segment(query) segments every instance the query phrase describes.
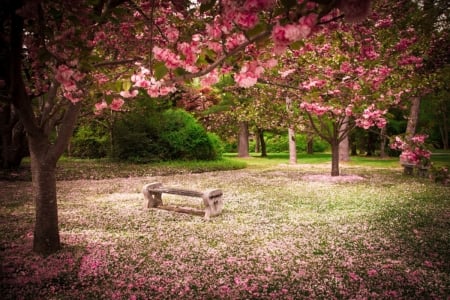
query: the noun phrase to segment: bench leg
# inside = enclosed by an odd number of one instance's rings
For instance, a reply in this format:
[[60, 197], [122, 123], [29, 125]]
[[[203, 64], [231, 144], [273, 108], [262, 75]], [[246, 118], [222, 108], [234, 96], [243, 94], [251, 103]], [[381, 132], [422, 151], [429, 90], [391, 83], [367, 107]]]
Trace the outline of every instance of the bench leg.
[[150, 193], [149, 188], [156, 188], [162, 186], [162, 184], [157, 182], [153, 183], [152, 183], [144, 185], [143, 190], [142, 190], [145, 200], [147, 200], [147, 204], [146, 208], [153, 208], [162, 205], [162, 193], [158, 192], [151, 192]]
[[210, 218], [211, 217], [216, 216], [220, 214], [223, 208], [223, 205], [222, 192], [218, 190], [213, 190], [209, 191], [206, 191], [203, 195], [202, 197], [204, 202], [205, 208], [205, 217], [204, 215], [205, 220], [209, 220]]

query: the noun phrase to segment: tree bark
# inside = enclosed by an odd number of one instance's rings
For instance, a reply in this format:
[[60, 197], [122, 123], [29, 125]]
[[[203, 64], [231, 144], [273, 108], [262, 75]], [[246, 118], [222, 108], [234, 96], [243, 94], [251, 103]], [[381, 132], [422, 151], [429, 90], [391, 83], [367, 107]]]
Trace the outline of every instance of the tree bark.
[[239, 131], [238, 150], [238, 157], [249, 157], [249, 136], [248, 123], [246, 122], [241, 122], [240, 124]]
[[289, 97], [286, 97], [286, 108], [289, 119], [288, 132], [289, 153], [289, 163], [292, 164], [297, 164], [297, 156], [296, 145], [295, 130], [293, 124], [291, 124], [293, 116], [292, 101]]
[[49, 146], [45, 137], [41, 139], [38, 137], [29, 137], [32, 177], [35, 208], [35, 224], [33, 244], [33, 250], [37, 253], [44, 255], [48, 255], [57, 251], [61, 248], [58, 223], [58, 216], [56, 192], [56, 178], [55, 174], [56, 166], [56, 161], [46, 156]]
[[[22, 76], [23, 19], [16, 14], [14, 7], [11, 12], [11, 30], [9, 59], [10, 63], [7, 81], [10, 85], [11, 101], [26, 131], [31, 159], [32, 178], [36, 218], [33, 243], [33, 250], [39, 254], [46, 255], [53, 253], [61, 248], [59, 233], [56, 191], [56, 163], [64, 152], [70, 140], [80, 111], [81, 102], [74, 104], [67, 101], [66, 106], [62, 108], [61, 115], [57, 114], [53, 115], [59, 122], [59, 116], [62, 116], [61, 124], [58, 128], [56, 140], [50, 138], [57, 121], [48, 119], [44, 121], [39, 119], [39, 114], [35, 114], [30, 97], [28, 96]], [[50, 105], [55, 102], [49, 97], [56, 97], [56, 93], [46, 95], [46, 99]], [[22, 4], [19, 0], [16, 4], [21, 8]]]
[[289, 148], [289, 163], [292, 164], [297, 164], [297, 157], [296, 144], [295, 131], [293, 127], [294, 126], [289, 126], [288, 130]]
[[339, 142], [337, 139], [333, 139], [330, 143], [331, 144], [332, 156], [332, 161], [331, 176], [338, 176], [340, 175], [339, 164]]
[[311, 154], [314, 154], [314, 147], [313, 149], [314, 143], [313, 136], [312, 134], [308, 134], [307, 137], [307, 150], [306, 148], [307, 154], [313, 155]]
[[418, 97], [413, 97], [411, 100], [411, 104], [410, 113], [408, 119], [405, 135], [406, 140], [408, 141], [415, 135], [419, 117], [420, 107], [420, 98]]
[[386, 152], [387, 135], [386, 134], [387, 128], [386, 126], [382, 128], [380, 132], [380, 156], [381, 158], [385, 158], [388, 156]]
[[258, 128], [258, 136], [257, 140], [259, 141], [261, 153], [261, 157], [267, 157], [266, 143], [264, 137], [264, 130]]
[[1, 167], [5, 169], [12, 169], [17, 168], [20, 166], [22, 159], [28, 155], [28, 148], [25, 130], [19, 118], [12, 105], [8, 104], [0, 108], [0, 130], [1, 138], [0, 143], [1, 153]]
[[343, 162], [347, 162], [350, 161], [349, 150], [349, 134], [347, 134], [348, 124], [348, 118], [347, 116], [342, 124], [341, 123], [340, 130], [340, 134], [338, 135], [344, 134], [344, 138], [342, 140], [339, 144], [339, 160]]

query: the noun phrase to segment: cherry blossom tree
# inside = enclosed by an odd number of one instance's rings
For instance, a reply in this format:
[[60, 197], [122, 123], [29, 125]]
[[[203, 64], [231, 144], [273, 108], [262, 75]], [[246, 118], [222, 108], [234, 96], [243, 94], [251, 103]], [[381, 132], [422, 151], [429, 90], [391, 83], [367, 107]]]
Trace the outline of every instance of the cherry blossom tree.
[[36, 215], [33, 246], [35, 251], [42, 254], [50, 254], [60, 248], [57, 207], [55, 168], [58, 160], [67, 147], [82, 104], [89, 100], [97, 102], [95, 108], [98, 114], [107, 107], [113, 110], [120, 110], [126, 101], [143, 91], [154, 97], [165, 95], [174, 91], [178, 83], [197, 77], [210, 84], [216, 82], [219, 74], [233, 72], [236, 83], [243, 88], [255, 83], [267, 67], [267, 62], [279, 55], [290, 45], [308, 36], [320, 22], [321, 18], [338, 9], [350, 21], [361, 20], [368, 14], [370, 1], [341, 0], [311, 1], [236, 0], [191, 2], [183, 0], [161, 1], [156, 0], [146, 1], [117, 0], [79, 1], [60, 0], [56, 1], [6, 0], [1, 3], [1, 27], [0, 34], [2, 49], [8, 63], [0, 79], [1, 84], [7, 92], [5, 101], [12, 104], [17, 111], [27, 134], [30, 153]]
[[[313, 36], [302, 46], [297, 49], [293, 49], [291, 58], [283, 61], [284, 65], [281, 74], [288, 74], [289, 78], [294, 78], [298, 82], [300, 91], [294, 86], [284, 86], [290, 89], [293, 96], [301, 102], [300, 106], [305, 112], [313, 129], [319, 136], [330, 144], [332, 151], [332, 161], [331, 176], [339, 176], [339, 145], [348, 135], [351, 130], [356, 126], [366, 129], [373, 127], [384, 128], [387, 123], [384, 116], [389, 106], [398, 105], [404, 95], [411, 91], [409, 85], [414, 78], [408, 74], [414, 74], [415, 69], [422, 66], [422, 59], [411, 52], [410, 47], [415, 44], [414, 31], [407, 30], [397, 37], [398, 32], [391, 33], [393, 21], [388, 13], [380, 14], [378, 10], [370, 20], [364, 24], [352, 25], [336, 22], [332, 18], [327, 27]], [[326, 22], [328, 16], [321, 22]]]

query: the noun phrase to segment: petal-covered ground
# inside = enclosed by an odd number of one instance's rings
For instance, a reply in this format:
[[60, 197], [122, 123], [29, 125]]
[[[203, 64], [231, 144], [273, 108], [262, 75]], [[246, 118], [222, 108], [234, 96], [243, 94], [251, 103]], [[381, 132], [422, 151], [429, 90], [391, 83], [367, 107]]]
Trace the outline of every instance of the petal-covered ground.
[[[393, 299], [447, 299], [450, 295], [450, 189], [427, 180], [403, 176], [400, 171], [351, 169], [339, 179], [279, 164], [276, 168], [120, 179], [63, 181], [58, 183], [59, 217], [63, 250], [44, 259], [31, 253], [33, 207], [30, 182], [0, 182], [1, 203], [1, 299]], [[225, 206], [222, 215], [205, 222], [202, 217], [157, 209], [145, 210], [141, 190], [143, 185], [157, 180], [166, 185], [201, 190], [218, 187], [224, 191]], [[167, 195], [162, 195], [165, 203], [202, 209], [201, 199]]]

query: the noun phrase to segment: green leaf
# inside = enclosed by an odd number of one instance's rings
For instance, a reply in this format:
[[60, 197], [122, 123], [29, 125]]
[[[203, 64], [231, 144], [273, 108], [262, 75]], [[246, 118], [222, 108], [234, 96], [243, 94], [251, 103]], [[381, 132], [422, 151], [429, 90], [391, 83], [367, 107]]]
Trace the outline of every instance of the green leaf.
[[263, 22], [260, 22], [253, 28], [247, 31], [247, 35], [250, 37], [252, 37], [266, 30], [267, 28], [267, 24]]
[[116, 81], [114, 84], [114, 89], [115, 91], [120, 92], [122, 89], [122, 82], [120, 81]]
[[157, 62], [154, 67], [154, 74], [156, 79], [158, 80], [162, 78], [168, 73], [168, 69], [167, 68], [163, 62]]
[[123, 81], [122, 84], [122, 90], [127, 91], [131, 88], [131, 82], [129, 81]]
[[304, 41], [300, 40], [298, 41], [297, 41], [291, 44], [290, 47], [293, 50], [298, 50], [303, 47], [305, 46], [305, 45]]

